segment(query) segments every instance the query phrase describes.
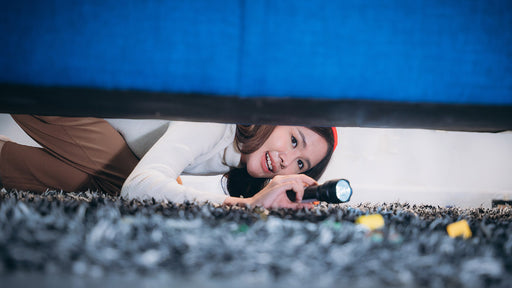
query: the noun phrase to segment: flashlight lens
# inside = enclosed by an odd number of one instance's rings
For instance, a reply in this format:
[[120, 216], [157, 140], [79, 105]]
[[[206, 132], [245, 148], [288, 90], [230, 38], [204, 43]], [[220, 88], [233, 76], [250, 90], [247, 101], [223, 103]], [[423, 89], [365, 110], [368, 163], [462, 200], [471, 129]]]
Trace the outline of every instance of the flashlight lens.
[[336, 185], [336, 195], [338, 199], [342, 202], [346, 202], [349, 201], [352, 194], [352, 190], [349, 183], [345, 180], [343, 178], [341, 181], [340, 179]]

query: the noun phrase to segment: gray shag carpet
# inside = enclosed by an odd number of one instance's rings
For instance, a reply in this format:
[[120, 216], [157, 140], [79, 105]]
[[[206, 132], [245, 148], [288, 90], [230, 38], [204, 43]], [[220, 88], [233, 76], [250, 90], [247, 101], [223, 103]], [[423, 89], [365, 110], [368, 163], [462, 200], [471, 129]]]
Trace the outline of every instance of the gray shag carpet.
[[[40, 195], [3, 189], [0, 193], [0, 281], [10, 286], [32, 285], [57, 287], [96, 284], [130, 287], [182, 285], [221, 287], [262, 287], [303, 286], [322, 287], [344, 286], [349, 287], [510, 287], [512, 280], [512, 209], [466, 209], [410, 205], [401, 203], [367, 204], [321, 204], [310, 210], [268, 209], [244, 207], [227, 207], [203, 203], [174, 204], [128, 201], [98, 193], [63, 193], [50, 191]], [[462, 219], [467, 219], [473, 234], [471, 239], [451, 238], [446, 234], [446, 225]], [[357, 216], [380, 213], [386, 221], [383, 229], [371, 231], [354, 223]]]

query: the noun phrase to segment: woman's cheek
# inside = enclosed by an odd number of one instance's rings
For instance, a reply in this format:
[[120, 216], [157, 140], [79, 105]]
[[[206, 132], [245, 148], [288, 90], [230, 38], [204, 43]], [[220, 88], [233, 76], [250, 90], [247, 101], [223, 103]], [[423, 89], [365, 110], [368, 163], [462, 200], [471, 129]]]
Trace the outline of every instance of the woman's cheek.
[[259, 163], [256, 162], [258, 161], [250, 161], [252, 160], [256, 160], [253, 158], [248, 161], [246, 168], [249, 175], [255, 178], [258, 178], [262, 176], [260, 175], [262, 171], [260, 172], [258, 168], [259, 168]]

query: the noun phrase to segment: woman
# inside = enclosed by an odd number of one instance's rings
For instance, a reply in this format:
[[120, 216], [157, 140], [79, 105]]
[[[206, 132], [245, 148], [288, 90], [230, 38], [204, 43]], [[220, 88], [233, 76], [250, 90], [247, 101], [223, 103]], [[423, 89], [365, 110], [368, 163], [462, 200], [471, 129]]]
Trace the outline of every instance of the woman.
[[[300, 204], [305, 186], [315, 184], [325, 168], [335, 147], [335, 128], [309, 128], [298, 126], [231, 125], [208, 123], [174, 122], [159, 120], [138, 120], [52, 117], [44, 116], [13, 115], [14, 120], [44, 148], [29, 147], [10, 142], [0, 141], [0, 180], [5, 187], [41, 192], [49, 188], [67, 191], [99, 190], [116, 195], [120, 193], [123, 198], [144, 200], [153, 198], [158, 201], [184, 202], [189, 201], [207, 201], [231, 205], [239, 203], [260, 206], [297, 208], [307, 204]], [[182, 173], [199, 175], [226, 174], [228, 194], [199, 191], [179, 184], [176, 180]], [[297, 197], [296, 202], [289, 201], [285, 190], [295, 190]]]

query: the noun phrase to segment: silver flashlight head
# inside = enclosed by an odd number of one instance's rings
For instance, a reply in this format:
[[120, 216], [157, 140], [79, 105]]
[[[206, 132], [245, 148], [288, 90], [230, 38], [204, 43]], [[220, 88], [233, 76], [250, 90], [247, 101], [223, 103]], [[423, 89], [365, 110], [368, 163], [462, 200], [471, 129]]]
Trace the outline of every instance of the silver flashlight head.
[[341, 203], [348, 202], [350, 199], [352, 195], [352, 189], [348, 181], [344, 179], [340, 179], [336, 184], [336, 196]]

